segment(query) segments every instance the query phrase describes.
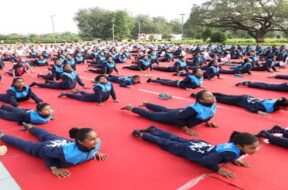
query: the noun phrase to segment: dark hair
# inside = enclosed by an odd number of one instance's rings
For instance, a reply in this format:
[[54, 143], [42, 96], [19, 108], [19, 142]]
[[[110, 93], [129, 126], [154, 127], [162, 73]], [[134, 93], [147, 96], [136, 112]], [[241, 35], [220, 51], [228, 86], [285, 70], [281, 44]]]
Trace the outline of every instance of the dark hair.
[[47, 103], [40, 103], [36, 106], [36, 110], [39, 112], [41, 112], [44, 108], [45, 107], [50, 105]]
[[258, 138], [256, 136], [249, 133], [244, 132], [242, 133], [237, 131], [233, 131], [233, 132], [230, 137], [229, 141], [237, 145], [243, 146], [246, 145], [250, 145], [256, 142], [257, 140], [258, 142]]
[[202, 90], [197, 93], [195, 99], [196, 97], [196, 102], [199, 102], [202, 98], [203, 100], [203, 97], [204, 93], [208, 91], [209, 90]]
[[23, 81], [25, 80], [21, 77], [17, 77], [13, 79], [11, 86], [14, 86], [17, 81], [19, 80], [23, 80]]
[[201, 71], [201, 68], [199, 67], [195, 68], [193, 68], [192, 73], [195, 74], [197, 73], [200, 68]]
[[282, 98], [278, 99], [274, 105], [274, 107], [277, 111], [280, 107], [288, 107], [288, 99], [284, 97], [280, 97]]
[[246, 58], [244, 60], [245, 64], [247, 62], [249, 62], [249, 60], [250, 59]]
[[105, 78], [107, 79], [105, 75], [99, 75], [95, 77], [95, 81], [98, 82], [99, 82], [100, 78], [104, 77]]
[[75, 139], [77, 141], [81, 141], [85, 140], [88, 136], [88, 132], [89, 133], [94, 130], [90, 128], [72, 128], [69, 130], [69, 134], [70, 138]]
[[140, 78], [140, 75], [133, 75], [132, 77], [133, 79], [138, 78]]

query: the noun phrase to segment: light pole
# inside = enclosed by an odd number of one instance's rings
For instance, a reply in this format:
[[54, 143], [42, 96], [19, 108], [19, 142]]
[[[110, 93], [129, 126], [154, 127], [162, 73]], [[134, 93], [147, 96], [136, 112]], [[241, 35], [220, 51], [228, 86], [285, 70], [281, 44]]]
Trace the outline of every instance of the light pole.
[[115, 20], [114, 18], [111, 20], [112, 24], [112, 34], [113, 44], [115, 40], [114, 30], [114, 26]]
[[141, 21], [139, 21], [138, 24], [138, 33], [140, 36], [141, 30]]
[[138, 24], [138, 36], [137, 34], [138, 38], [137, 40], [140, 41], [141, 39], [141, 22], [139, 19]]
[[52, 31], [53, 32], [54, 44], [56, 42], [55, 31], [54, 19], [55, 15], [51, 15], [50, 17], [51, 17]]
[[181, 33], [182, 35], [181, 39], [183, 42], [184, 30], [184, 18], [185, 14], [180, 14], [182, 23], [181, 24]]
[[50, 18], [51, 16], [52, 29], [54, 35], [55, 33], [54, 19], [55, 15], [51, 15]]

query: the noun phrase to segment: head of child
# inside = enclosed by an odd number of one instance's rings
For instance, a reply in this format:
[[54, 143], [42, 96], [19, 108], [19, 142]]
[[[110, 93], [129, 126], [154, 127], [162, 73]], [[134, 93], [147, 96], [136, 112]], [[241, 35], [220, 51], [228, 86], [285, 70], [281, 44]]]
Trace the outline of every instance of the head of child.
[[55, 65], [60, 66], [62, 65], [61, 61], [58, 59], [57, 58], [54, 62]]
[[70, 138], [75, 139], [75, 142], [80, 145], [84, 147], [89, 150], [91, 150], [95, 148], [97, 144], [98, 135], [97, 134], [93, 129], [89, 128], [73, 128], [69, 130], [69, 134]]
[[139, 75], [136, 75], [132, 76], [132, 79], [134, 83], [140, 83], [140, 79], [141, 79]]
[[199, 102], [204, 104], [211, 105], [215, 103], [216, 103], [216, 99], [212, 92], [211, 92], [207, 90], [201, 90], [203, 91], [199, 91], [196, 95], [196, 102]]
[[239, 150], [245, 153], [246, 154], [252, 155], [253, 154], [258, 150], [259, 144], [258, 138], [256, 136], [249, 133], [242, 133], [235, 131], [231, 134], [229, 141], [235, 144]]
[[40, 55], [39, 58], [41, 60], [45, 59], [44, 58], [43, 55]]
[[22, 89], [25, 85], [24, 83], [24, 79], [19, 77], [15, 78], [14, 78], [12, 82], [12, 85], [10, 85], [18, 89]]
[[96, 77], [95, 80], [96, 83], [105, 84], [107, 83], [107, 79], [105, 75], [100, 75]]
[[203, 71], [199, 68], [195, 68], [197, 69], [193, 69], [193, 73], [195, 76], [201, 78], [199, 77], [203, 77]]
[[46, 117], [51, 116], [53, 112], [53, 110], [51, 106], [47, 103], [41, 103], [36, 106], [36, 110], [41, 116]]
[[66, 58], [69, 60], [71, 60], [73, 57], [69, 54], [67, 54]]
[[64, 71], [70, 73], [74, 71], [71, 65], [67, 64], [65, 64], [64, 69]]
[[179, 56], [179, 59], [182, 61], [184, 61], [184, 56], [180, 55], [182, 56]]
[[107, 62], [112, 62], [113, 60], [111, 56], [107, 57]]
[[145, 61], [149, 59], [148, 55], [146, 55], [143, 57], [143, 61], [144, 59]]
[[283, 110], [287, 111], [288, 109], [288, 99], [284, 97], [281, 97], [281, 98], [277, 100], [275, 104], [276, 110]]
[[244, 61], [244, 63], [251, 63], [253, 61], [251, 59], [247, 58], [245, 58]]

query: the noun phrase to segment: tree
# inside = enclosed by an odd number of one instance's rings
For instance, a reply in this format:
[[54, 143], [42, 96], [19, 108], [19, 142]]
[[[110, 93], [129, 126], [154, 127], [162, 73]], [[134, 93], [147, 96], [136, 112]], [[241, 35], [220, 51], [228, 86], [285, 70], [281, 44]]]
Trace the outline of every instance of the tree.
[[208, 28], [206, 28], [201, 34], [203, 41], [206, 42], [208, 38], [210, 38], [212, 34], [212, 31]]
[[226, 41], [226, 37], [225, 33], [218, 31], [216, 32], [215, 32], [211, 35], [210, 39], [211, 37], [211, 42], [218, 43], [224, 43]]
[[101, 38], [104, 39], [111, 38], [112, 34], [112, 25], [111, 21], [113, 17], [113, 12], [109, 11], [95, 7], [97, 8], [85, 9], [79, 10], [76, 14], [75, 18], [74, 19], [77, 23], [78, 27], [80, 30], [80, 36], [85, 39]]
[[[265, 35], [270, 31], [282, 30], [279, 25], [283, 25], [283, 15], [286, 15], [287, 19], [287, 9], [285, 8], [280, 15], [279, 10], [283, 9], [283, 4], [286, 4], [287, 0], [222, 0], [208, 0], [208, 1], [199, 6], [200, 5], [194, 5], [191, 11], [191, 13], [188, 21], [189, 25], [194, 25], [218, 28], [221, 28], [227, 30], [240, 30], [245, 31], [258, 42], [264, 42]], [[279, 22], [275, 24], [275, 20], [278, 20]]]
[[177, 20], [171, 20], [168, 24], [170, 28], [171, 33], [178, 34], [182, 33], [181, 32], [181, 27], [182, 27], [181, 23], [179, 19], [175, 19]]
[[114, 13], [115, 23], [115, 34], [116, 38], [121, 40], [124, 39], [129, 38], [131, 36], [133, 25], [134, 27], [134, 22], [132, 17], [130, 17], [126, 11], [123, 11], [119, 10], [121, 11], [117, 11]]

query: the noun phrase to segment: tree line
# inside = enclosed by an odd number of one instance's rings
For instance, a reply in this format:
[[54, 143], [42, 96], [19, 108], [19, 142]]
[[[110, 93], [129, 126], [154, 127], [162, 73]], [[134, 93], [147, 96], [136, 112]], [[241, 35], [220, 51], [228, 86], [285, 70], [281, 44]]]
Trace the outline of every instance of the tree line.
[[[184, 25], [184, 33], [186, 38], [194, 38], [206, 40], [211, 38], [213, 34], [216, 36], [223, 38], [223, 34], [227, 37], [234, 38], [253, 38], [258, 42], [263, 42], [266, 36], [272, 37], [288, 35], [288, 0], [208, 0], [200, 5], [194, 5], [187, 21]], [[80, 36], [85, 39], [92, 39], [96, 38], [105, 39], [112, 39], [112, 22], [114, 22], [115, 30], [115, 38], [119, 40], [135, 38], [139, 31], [142, 33], [153, 33], [162, 34], [164, 38], [168, 37], [171, 33], [181, 33], [181, 25], [180, 14], [178, 19], [168, 21], [162, 17], [151, 17], [147, 15], [139, 15], [134, 17], [130, 15], [125, 10], [111, 11], [95, 7], [97, 8], [82, 9], [77, 12], [74, 19], [78, 26], [80, 32]]]

